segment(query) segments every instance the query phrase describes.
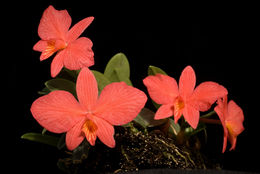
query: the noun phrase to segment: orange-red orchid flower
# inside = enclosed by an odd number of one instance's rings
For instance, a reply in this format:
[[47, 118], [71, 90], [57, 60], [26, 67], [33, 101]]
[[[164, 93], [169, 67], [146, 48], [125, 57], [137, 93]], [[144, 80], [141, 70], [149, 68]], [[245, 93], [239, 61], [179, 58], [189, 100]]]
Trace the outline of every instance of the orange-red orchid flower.
[[179, 82], [179, 88], [175, 79], [166, 75], [161, 74], [157, 74], [154, 76], [150, 76], [146, 77], [143, 81], [148, 90], [150, 96], [156, 103], [161, 104], [155, 115], [155, 119], [161, 119], [169, 117], [173, 115], [176, 123], [183, 114], [185, 119], [190, 125], [191, 127], [195, 129], [199, 121], [199, 111], [204, 111], [208, 110], [211, 106], [217, 99], [227, 95], [227, 90], [222, 86], [214, 82], [207, 82], [201, 83], [195, 90], [196, 79], [195, 72], [191, 66], [187, 66], [183, 71], [180, 77]]
[[39, 25], [38, 30], [38, 34], [41, 39], [34, 45], [33, 50], [42, 52], [40, 59], [41, 61], [46, 59], [58, 51], [51, 64], [51, 76], [54, 77], [59, 73], [63, 66], [71, 70], [76, 70], [94, 65], [94, 54], [92, 50], [92, 41], [86, 37], [82, 37], [78, 38], [85, 29], [90, 25], [94, 18], [95, 17], [88, 17], [82, 20], [76, 24], [69, 30], [71, 23], [71, 18], [67, 11], [68, 10], [56, 10], [51, 4], [44, 12]]
[[91, 145], [95, 145], [95, 141], [97, 137], [106, 145], [112, 148], [115, 146], [114, 133], [113, 125], [123, 125], [133, 120], [138, 114], [144, 106], [147, 100], [145, 93], [136, 88], [129, 86], [124, 82], [115, 82], [108, 85], [103, 89], [99, 97], [98, 96], [98, 89], [96, 80], [92, 72], [87, 68], [83, 68], [80, 72], [76, 84], [76, 89], [78, 101], [74, 98], [72, 94], [66, 91], [58, 90], [41, 97], [34, 101], [31, 107], [31, 112], [33, 116], [39, 123], [41, 125], [49, 131], [56, 133], [62, 133], [67, 132], [66, 137], [66, 145], [69, 150], [73, 150], [82, 142], [85, 136]]
[[227, 96], [226, 96], [222, 99], [218, 99], [217, 104], [218, 104], [214, 109], [217, 114], [219, 117], [223, 127], [224, 131], [224, 137], [222, 153], [224, 153], [226, 149], [227, 143], [227, 138], [231, 144], [231, 146], [230, 150], [234, 150], [236, 145], [237, 137], [240, 133], [242, 133], [244, 129], [243, 124], [244, 119], [243, 110], [232, 100], [228, 102], [227, 101]]

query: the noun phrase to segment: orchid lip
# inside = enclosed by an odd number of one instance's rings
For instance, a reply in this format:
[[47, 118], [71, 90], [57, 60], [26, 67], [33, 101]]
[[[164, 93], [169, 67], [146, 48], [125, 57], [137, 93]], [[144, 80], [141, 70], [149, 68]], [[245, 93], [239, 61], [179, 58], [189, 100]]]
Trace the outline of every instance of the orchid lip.
[[237, 136], [235, 132], [233, 131], [232, 124], [230, 122], [226, 121], [226, 123], [225, 123], [228, 131], [231, 136]]
[[87, 119], [83, 125], [82, 127], [82, 131], [85, 135], [85, 136], [89, 143], [93, 146], [95, 144], [96, 136], [96, 132], [98, 128], [97, 126], [92, 120], [88, 119]]
[[185, 106], [184, 102], [181, 96], [178, 96], [175, 100], [174, 104], [174, 108], [176, 111], [177, 112], [181, 111]]

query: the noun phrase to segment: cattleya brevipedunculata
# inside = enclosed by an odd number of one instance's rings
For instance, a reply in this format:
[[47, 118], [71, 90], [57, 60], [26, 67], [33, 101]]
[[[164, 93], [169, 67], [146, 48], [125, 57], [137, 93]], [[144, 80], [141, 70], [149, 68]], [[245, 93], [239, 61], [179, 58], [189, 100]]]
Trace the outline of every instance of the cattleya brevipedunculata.
[[126, 85], [125, 82], [115, 82], [108, 85], [104, 88], [98, 97], [98, 87], [94, 74], [87, 68], [83, 68], [79, 73], [76, 85], [77, 96], [79, 101], [76, 100], [69, 92], [58, 90], [50, 93], [37, 99], [31, 106], [31, 112], [34, 117], [43, 127], [52, 132], [57, 133], [62, 133], [67, 132], [66, 137], [66, 144], [69, 150], [73, 150], [82, 142], [85, 136], [91, 145], [95, 145], [96, 137], [97, 137], [105, 144], [110, 147], [115, 147], [115, 141], [113, 137], [114, 133], [113, 125], [123, 125], [133, 120], [145, 105], [147, 98], [143, 92], [136, 88]]
[[[159, 68], [154, 66], [150, 66], [148, 72], [148, 77], [144, 78], [143, 82], [147, 89], [149, 94], [157, 109], [156, 113], [144, 107], [148, 98], [144, 92], [132, 86], [130, 79], [130, 71], [129, 63], [125, 55], [120, 53], [112, 57], [106, 68], [104, 73], [89, 69], [90, 66], [94, 65], [94, 53], [92, 49], [93, 43], [88, 37], [79, 37], [84, 31], [93, 21], [95, 17], [88, 17], [80, 21], [70, 28], [72, 19], [66, 10], [56, 10], [51, 4], [43, 13], [38, 29], [38, 34], [41, 40], [33, 46], [33, 50], [41, 52], [40, 61], [44, 60], [55, 54], [51, 66], [51, 76], [55, 78], [45, 83], [46, 87], [40, 94], [44, 94], [32, 103], [31, 110], [32, 115], [45, 130], [55, 133], [62, 133], [66, 134], [65, 142], [68, 150], [75, 150], [83, 141], [86, 138], [88, 144], [94, 146], [96, 142], [97, 138], [108, 147], [112, 148], [116, 146], [114, 137], [115, 131], [114, 126], [124, 126], [136, 132], [143, 130], [134, 129], [134, 123], [142, 126], [147, 134], [147, 127], [167, 123], [171, 124], [166, 136], [172, 128], [174, 133], [178, 139], [178, 133], [186, 129], [196, 132], [201, 122], [222, 124], [224, 131], [224, 139], [222, 152], [225, 152], [228, 139], [231, 144], [230, 151], [235, 148], [238, 136], [244, 129], [243, 125], [244, 117], [242, 109], [232, 100], [227, 102], [228, 91], [225, 87], [215, 82], [209, 81], [201, 83], [196, 88], [196, 76], [192, 66], [186, 66], [180, 76], [178, 84], [174, 78], [167, 75], [164, 71]], [[56, 145], [58, 141], [48, 142], [49, 137], [42, 134], [26, 134], [21, 137], [24, 138]], [[64, 78], [60, 75], [63, 67], [73, 76], [74, 80]], [[208, 111], [214, 103], [217, 103], [212, 113], [200, 116], [201, 112]], [[206, 116], [210, 116], [215, 113], [219, 116], [219, 120], [207, 120]], [[185, 120], [185, 124], [178, 124], [179, 120]], [[170, 119], [173, 115], [174, 121]], [[184, 119], [179, 119], [183, 116]]]
[[48, 58], [57, 52], [51, 64], [51, 76], [54, 77], [60, 72], [63, 66], [71, 70], [78, 70], [84, 67], [89, 67], [94, 65], [94, 54], [92, 48], [93, 43], [90, 39], [86, 37], [82, 37], [78, 38], [85, 29], [90, 25], [94, 18], [95, 17], [88, 17], [82, 20], [76, 24], [69, 30], [71, 23], [71, 18], [67, 11], [68, 10], [56, 10], [51, 4], [44, 12], [39, 25], [38, 30], [38, 34], [41, 40], [36, 43], [33, 48], [34, 50], [42, 52], [40, 59], [41, 61]]

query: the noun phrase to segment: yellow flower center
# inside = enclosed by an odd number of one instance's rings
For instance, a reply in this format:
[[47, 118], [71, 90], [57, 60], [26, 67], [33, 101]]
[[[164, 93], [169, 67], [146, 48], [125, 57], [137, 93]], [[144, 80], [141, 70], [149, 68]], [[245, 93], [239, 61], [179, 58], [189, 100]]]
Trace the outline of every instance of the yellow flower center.
[[86, 121], [83, 126], [82, 129], [82, 130], [84, 133], [88, 141], [92, 146], [95, 145], [96, 136], [96, 132], [98, 128], [96, 124], [91, 120], [86, 120]]
[[50, 39], [52, 40], [48, 40], [47, 43], [46, 49], [44, 51], [44, 55], [49, 57], [50, 56], [55, 53], [55, 52], [66, 48], [67, 47], [67, 43], [62, 40], [58, 39]]
[[226, 126], [230, 135], [233, 136], [237, 136], [233, 130], [233, 128], [231, 127], [233, 127], [231, 123], [230, 122], [226, 122]]
[[182, 111], [185, 106], [183, 99], [179, 96], [175, 99], [174, 104], [174, 112], [176, 116], [179, 115], [177, 116], [181, 116], [182, 112]]

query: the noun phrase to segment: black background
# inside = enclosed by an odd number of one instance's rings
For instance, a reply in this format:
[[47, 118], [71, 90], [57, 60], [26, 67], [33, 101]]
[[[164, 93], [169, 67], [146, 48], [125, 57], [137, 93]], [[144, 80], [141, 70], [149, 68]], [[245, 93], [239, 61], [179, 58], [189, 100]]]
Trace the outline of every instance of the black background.
[[[131, 68], [131, 79], [135, 87], [147, 92], [141, 80], [146, 77], [148, 65], [154, 65], [160, 67], [177, 80], [185, 66], [190, 65], [194, 68], [197, 78], [197, 85], [204, 81], [215, 81], [225, 86], [229, 92], [229, 99], [233, 99], [244, 111], [245, 119], [244, 124], [245, 130], [238, 138], [236, 150], [231, 152], [227, 151], [221, 155], [223, 139], [221, 126], [210, 126], [209, 138], [207, 148], [208, 152], [217, 152], [224, 165], [224, 169], [231, 170], [260, 172], [259, 161], [259, 124], [258, 99], [259, 95], [258, 88], [258, 62], [259, 54], [252, 54], [259, 49], [255, 44], [257, 39], [255, 33], [257, 20], [254, 19], [255, 13], [253, 4], [196, 4], [182, 5], [157, 3], [149, 4], [132, 3], [115, 5], [102, 3], [96, 4], [86, 1], [73, 1], [69, 2], [55, 1], [39, 1], [31, 3], [10, 5], [8, 16], [12, 16], [6, 22], [8, 33], [11, 32], [8, 37], [8, 60], [7, 86], [8, 96], [7, 100], [9, 113], [7, 117], [4, 134], [8, 155], [6, 160], [8, 164], [14, 164], [22, 170], [44, 172], [51, 170], [56, 171], [56, 162], [59, 157], [59, 152], [54, 148], [20, 139], [21, 135], [27, 132], [40, 132], [41, 128], [31, 115], [30, 110], [31, 103], [40, 96], [36, 93], [44, 87], [44, 82], [50, 79], [50, 64], [53, 57], [41, 62], [39, 61], [40, 53], [32, 50], [33, 45], [39, 40], [37, 30], [40, 19], [44, 10], [51, 4], [58, 10], [67, 9], [72, 18], [72, 25], [86, 17], [94, 15], [95, 19], [82, 35], [92, 40], [95, 57], [95, 64], [91, 69], [103, 71], [108, 60], [116, 53], [123, 52], [128, 57]], [[16, 166], [9, 169], [16, 169]]]

